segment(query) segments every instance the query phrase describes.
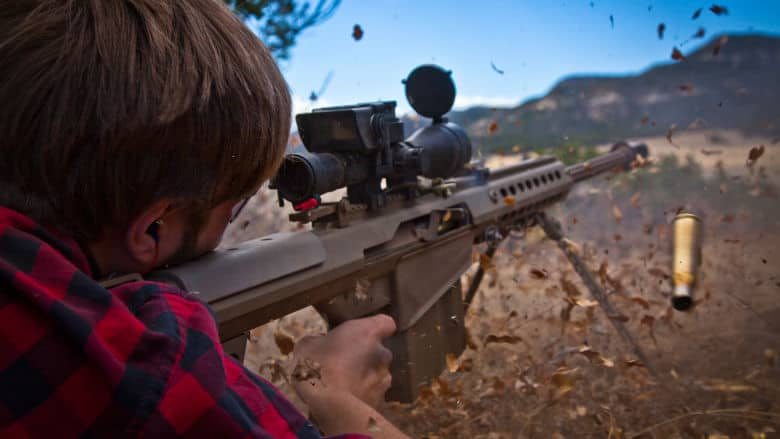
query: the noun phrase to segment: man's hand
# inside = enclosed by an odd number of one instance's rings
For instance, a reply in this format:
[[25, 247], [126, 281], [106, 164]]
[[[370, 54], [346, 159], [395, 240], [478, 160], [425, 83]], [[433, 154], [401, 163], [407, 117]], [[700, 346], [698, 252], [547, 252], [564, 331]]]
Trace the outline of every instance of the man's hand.
[[391, 385], [391, 378], [389, 367], [392, 357], [391, 352], [382, 345], [382, 340], [393, 334], [397, 327], [391, 317], [381, 314], [370, 317], [352, 320], [343, 323], [325, 335], [305, 337], [296, 344], [293, 354], [295, 369], [293, 373], [293, 383], [296, 391], [303, 400], [310, 404], [313, 400], [330, 393], [348, 392], [372, 407], [376, 407], [384, 401], [384, 395]]

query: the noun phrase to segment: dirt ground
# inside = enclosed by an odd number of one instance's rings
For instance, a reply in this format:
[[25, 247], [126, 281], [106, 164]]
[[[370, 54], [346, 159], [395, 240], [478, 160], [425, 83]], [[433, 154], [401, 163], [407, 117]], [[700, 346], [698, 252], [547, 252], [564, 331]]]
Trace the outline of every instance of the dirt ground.
[[[536, 438], [609, 437], [757, 438], [779, 437], [780, 425], [780, 217], [777, 188], [780, 181], [780, 146], [775, 139], [749, 138], [735, 132], [694, 131], [676, 134], [671, 145], [666, 138], [640, 139], [649, 145], [654, 164], [626, 175], [614, 176], [577, 187], [565, 202], [548, 212], [563, 223], [567, 236], [605, 288], [622, 321], [647, 356], [648, 364], [641, 364], [596, 305], [558, 248], [536, 227], [505, 240], [465, 320], [473, 345], [412, 404], [388, 403], [383, 412], [412, 437]], [[703, 261], [693, 309], [685, 313], [671, 309], [671, 220], [680, 207], [695, 207], [704, 217]], [[309, 308], [252, 331], [245, 364], [273, 381], [293, 398], [284, 371], [286, 360], [273, 341], [277, 332], [296, 338], [326, 330], [322, 321]], [[253, 206], [228, 232], [228, 241], [247, 239], [277, 230], [293, 228], [267, 192], [253, 200]], [[745, 164], [751, 148], [765, 144], [765, 152], [751, 167]], [[464, 277], [467, 282], [477, 268], [477, 262]], [[491, 166], [510, 158], [491, 158]]]

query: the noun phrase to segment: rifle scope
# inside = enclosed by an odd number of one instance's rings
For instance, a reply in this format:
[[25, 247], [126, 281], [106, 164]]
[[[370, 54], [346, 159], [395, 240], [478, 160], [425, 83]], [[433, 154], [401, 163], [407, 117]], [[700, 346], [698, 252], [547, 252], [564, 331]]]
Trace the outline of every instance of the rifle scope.
[[[297, 126], [306, 151], [286, 155], [280, 168], [272, 183], [282, 197], [295, 205], [346, 186], [350, 202], [377, 208], [384, 205], [386, 192], [411, 186], [420, 175], [429, 178], [449, 178], [459, 173], [471, 159], [471, 143], [464, 129], [442, 117], [453, 106], [455, 91], [450, 73], [436, 66], [426, 65], [414, 70], [405, 81], [407, 98], [418, 113], [433, 118], [433, 123], [418, 130], [407, 138], [403, 139], [403, 122], [395, 116], [395, 101], [385, 101], [345, 106], [321, 108], [296, 116]], [[385, 189], [381, 187], [382, 178], [386, 183]]]

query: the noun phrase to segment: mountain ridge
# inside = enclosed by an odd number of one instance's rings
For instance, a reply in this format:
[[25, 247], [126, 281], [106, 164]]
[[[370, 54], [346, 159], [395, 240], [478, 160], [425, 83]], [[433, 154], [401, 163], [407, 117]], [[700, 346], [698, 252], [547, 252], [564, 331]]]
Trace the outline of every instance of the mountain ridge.
[[[532, 98], [515, 107], [507, 108], [474, 107], [450, 112], [448, 118], [466, 129], [476, 146], [486, 152], [507, 150], [517, 146], [524, 148], [546, 148], [576, 145], [585, 146], [608, 142], [623, 138], [671, 134], [680, 129], [737, 129], [747, 133], [757, 133], [774, 136], [780, 132], [780, 36], [753, 34], [717, 35], [679, 61], [655, 64], [635, 74], [626, 75], [574, 74], [562, 78], [543, 96]], [[404, 117], [408, 133], [430, 122], [424, 118]]]

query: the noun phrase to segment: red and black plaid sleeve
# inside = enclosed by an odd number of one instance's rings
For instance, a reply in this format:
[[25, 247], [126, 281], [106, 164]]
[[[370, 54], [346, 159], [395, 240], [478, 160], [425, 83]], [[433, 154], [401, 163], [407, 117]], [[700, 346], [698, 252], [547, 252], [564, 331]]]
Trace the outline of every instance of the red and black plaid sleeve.
[[167, 285], [150, 282], [133, 282], [107, 291], [90, 277], [89, 263], [74, 241], [41, 227], [19, 213], [0, 207], [0, 437], [80, 437], [99, 436], [202, 437], [319, 438], [316, 428], [271, 385], [222, 352], [213, 316], [207, 306], [192, 296]]

